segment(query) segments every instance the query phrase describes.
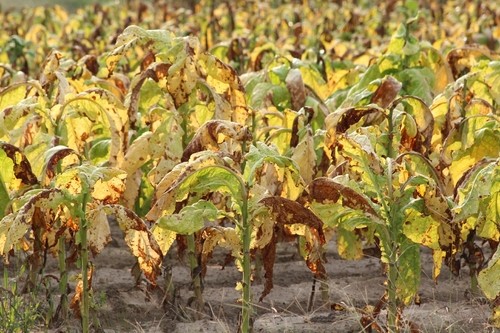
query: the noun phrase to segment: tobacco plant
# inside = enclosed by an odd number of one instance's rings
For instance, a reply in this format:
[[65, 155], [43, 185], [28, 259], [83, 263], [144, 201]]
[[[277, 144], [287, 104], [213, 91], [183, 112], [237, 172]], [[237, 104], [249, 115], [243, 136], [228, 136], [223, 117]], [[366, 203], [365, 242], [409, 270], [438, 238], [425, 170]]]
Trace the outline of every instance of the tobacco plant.
[[[284, 2], [206, 1], [173, 10], [165, 0], [151, 3], [129, 1], [118, 9], [96, 4], [69, 15], [62, 7], [0, 12], [0, 218], [0, 253], [7, 262], [16, 251], [28, 253], [26, 292], [43, 280], [46, 253], [58, 257], [60, 306], [49, 321], [64, 320], [71, 308], [86, 331], [90, 326], [90, 299], [94, 266], [89, 255], [99, 254], [110, 239], [109, 222], [117, 221], [145, 276], [154, 287], [162, 260], [177, 239], [180, 250], [186, 241], [198, 310], [203, 312], [203, 279], [208, 261], [216, 245], [229, 249], [241, 273], [242, 307], [241, 331], [249, 332], [252, 313], [251, 278], [258, 270], [251, 260], [262, 254], [265, 281], [261, 301], [271, 290], [277, 242], [298, 238], [300, 252], [316, 280], [327, 282], [324, 256], [325, 232], [335, 232], [339, 254], [346, 259], [360, 259], [365, 244], [378, 245], [387, 278], [385, 294], [373, 312], [362, 317], [363, 326], [382, 332], [384, 323], [377, 318], [383, 307], [387, 308], [386, 330], [397, 331], [403, 328], [403, 308], [416, 297], [420, 278], [420, 245], [432, 249], [436, 282], [444, 263], [455, 274], [460, 274], [462, 260], [469, 267], [472, 296], [483, 292], [493, 305], [492, 325], [500, 326], [498, 274], [499, 212], [499, 101], [498, 28], [492, 4], [457, 1], [441, 4], [429, 3], [418, 10], [414, 1], [387, 1], [375, 7], [363, 2], [345, 1], [341, 4], [309, 0], [300, 4]], [[69, 273], [76, 261], [79, 269], [77, 288], [69, 299]], [[488, 242], [491, 255], [487, 254], [478, 242]]]

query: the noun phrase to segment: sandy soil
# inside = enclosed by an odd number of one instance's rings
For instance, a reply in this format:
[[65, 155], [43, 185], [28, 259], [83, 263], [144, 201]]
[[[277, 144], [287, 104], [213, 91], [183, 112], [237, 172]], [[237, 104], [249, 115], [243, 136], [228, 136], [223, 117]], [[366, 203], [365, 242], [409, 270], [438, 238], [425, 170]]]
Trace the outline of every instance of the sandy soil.
[[[136, 286], [130, 273], [134, 260], [122, 239], [121, 232], [113, 226], [113, 240], [97, 258], [93, 259], [95, 270], [93, 287], [100, 300], [96, 312], [104, 332], [110, 333], [125, 332], [207, 332], [237, 332], [240, 309], [238, 304], [239, 292], [234, 289], [241, 276], [233, 263], [221, 270], [225, 255], [224, 251], [216, 251], [208, 269], [204, 283], [205, 313], [199, 314], [200, 320], [195, 321], [196, 313], [188, 304], [193, 294], [190, 282], [190, 273], [187, 265], [174, 258], [167, 258], [173, 265], [172, 269], [175, 288], [175, 299], [171, 304], [161, 305], [164, 296], [160, 289], [148, 290], [146, 283]], [[274, 274], [274, 289], [262, 302], [254, 304], [255, 311], [254, 332], [264, 333], [279, 332], [363, 332], [359, 312], [353, 309], [363, 309], [378, 302], [384, 291], [382, 269], [378, 258], [368, 257], [358, 261], [348, 261], [340, 259], [332, 241], [328, 246], [326, 267], [329, 278], [329, 291], [330, 301], [344, 305], [343, 311], [333, 311], [323, 303], [318, 290], [311, 311], [307, 311], [312, 285], [312, 275], [299, 255], [294, 243], [280, 244]], [[431, 279], [432, 261], [430, 253], [423, 249], [422, 254], [423, 267], [420, 294], [421, 304], [405, 308], [404, 316], [418, 325], [422, 332], [495, 332], [488, 326], [489, 306], [479, 299], [469, 299], [466, 293], [469, 283], [466, 267], [462, 271], [463, 276], [455, 277], [445, 267], [436, 286]], [[77, 321], [73, 321], [58, 329], [53, 329], [48, 332], [79, 332]], [[257, 279], [252, 287], [254, 298], [257, 301], [263, 288], [262, 282]], [[55, 268], [55, 263], [49, 263], [49, 268]], [[163, 284], [163, 278], [159, 278], [159, 285]]]

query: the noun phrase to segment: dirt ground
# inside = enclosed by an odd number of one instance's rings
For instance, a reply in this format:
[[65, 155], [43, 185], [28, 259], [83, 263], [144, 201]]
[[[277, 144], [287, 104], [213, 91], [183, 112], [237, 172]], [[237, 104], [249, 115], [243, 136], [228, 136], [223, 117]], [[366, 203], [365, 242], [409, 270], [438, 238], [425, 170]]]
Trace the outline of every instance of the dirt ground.
[[[130, 273], [134, 260], [123, 241], [121, 233], [117, 228], [112, 227], [113, 240], [93, 262], [95, 266], [93, 286], [98, 300], [97, 315], [104, 331], [108, 333], [129, 332], [172, 332], [181, 333], [203, 332], [207, 333], [224, 332], [236, 333], [240, 309], [237, 301], [240, 295], [235, 286], [242, 276], [233, 263], [221, 270], [225, 255], [222, 251], [215, 253], [210, 263], [204, 283], [205, 312], [200, 320], [194, 321], [194, 311], [188, 306], [189, 300], [193, 295], [190, 282], [190, 274], [187, 264], [174, 259], [172, 271], [176, 290], [175, 306], [161, 306], [163, 295], [159, 290], [147, 291], [146, 284], [136, 287]], [[332, 241], [328, 246], [326, 267], [329, 278], [329, 291], [330, 301], [344, 305], [344, 311], [332, 311], [323, 303], [317, 289], [314, 305], [311, 311], [307, 311], [312, 285], [312, 275], [299, 255], [295, 243], [280, 244], [274, 271], [274, 289], [262, 302], [253, 304], [255, 311], [254, 332], [264, 333], [279, 332], [363, 332], [359, 313], [352, 309], [376, 305], [382, 295], [384, 279], [379, 259], [370, 257], [357, 261], [340, 260]], [[462, 271], [463, 276], [455, 277], [445, 267], [436, 286], [430, 277], [432, 273], [432, 259], [429, 251], [422, 250], [422, 284], [420, 290], [421, 304], [406, 307], [404, 317], [416, 323], [422, 332], [495, 332], [487, 323], [490, 312], [489, 305], [477, 299], [469, 299], [466, 292], [470, 281], [465, 267]], [[78, 322], [74, 321], [58, 329], [53, 329], [48, 332], [79, 332]], [[252, 288], [254, 299], [258, 300], [263, 287], [262, 281], [254, 281]], [[159, 285], [164, 282], [160, 276]]]

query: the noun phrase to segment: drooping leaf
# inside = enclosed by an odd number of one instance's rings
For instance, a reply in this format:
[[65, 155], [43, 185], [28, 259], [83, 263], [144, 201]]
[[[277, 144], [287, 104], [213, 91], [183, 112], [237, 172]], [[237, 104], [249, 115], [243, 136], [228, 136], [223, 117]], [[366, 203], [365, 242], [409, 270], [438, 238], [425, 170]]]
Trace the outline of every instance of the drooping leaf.
[[21, 180], [22, 184], [28, 186], [38, 184], [38, 180], [36, 176], [32, 171], [31, 165], [25, 156], [20, 149], [14, 146], [4, 142], [0, 142], [0, 147], [5, 153], [13, 162], [13, 168], [14, 174], [16, 178]]
[[241, 249], [240, 238], [241, 238], [236, 229], [227, 227], [220, 227], [210, 226], [204, 228], [201, 235], [202, 239], [201, 263], [202, 269], [202, 274], [205, 275], [208, 261], [212, 254], [216, 246], [218, 246], [230, 250], [233, 257], [239, 260], [241, 256]]
[[400, 251], [401, 253], [398, 258], [398, 276], [396, 282], [396, 288], [399, 299], [403, 301], [405, 305], [409, 305], [414, 299], [420, 285], [420, 276], [421, 272], [420, 267], [420, 249], [418, 245], [407, 239], [405, 238], [398, 241], [400, 245]]
[[286, 79], [286, 84], [287, 88], [290, 93], [292, 105], [292, 109], [297, 111], [304, 106], [306, 99], [306, 92], [304, 84], [301, 73], [299, 69], [293, 68], [288, 73]]
[[[77, 284], [75, 290], [75, 292], [70, 301], [69, 307], [73, 312], [73, 313], [76, 318], [81, 318], [81, 306], [83, 295], [83, 281], [81, 276], [79, 276]], [[90, 265], [87, 274], [87, 281], [88, 290], [92, 290], [93, 272], [94, 268], [93, 265]]]
[[86, 218], [88, 223], [87, 230], [87, 242], [89, 249], [95, 257], [98, 253], [101, 253], [104, 248], [111, 240], [111, 233], [107, 215], [105, 210], [99, 205], [93, 209], [87, 211], [87, 215]]
[[391, 76], [387, 76], [382, 82], [374, 93], [371, 98], [371, 102], [378, 105], [384, 109], [388, 107], [396, 98], [398, 94], [402, 87], [401, 83]]
[[199, 128], [191, 141], [185, 149], [181, 161], [187, 161], [192, 154], [207, 149], [216, 150], [216, 151], [220, 149], [220, 144], [228, 140], [229, 148], [233, 149], [237, 142], [239, 144], [251, 139], [251, 135], [245, 126], [238, 123], [220, 120], [212, 120], [207, 122]]
[[[66, 199], [60, 189], [48, 189], [40, 192], [31, 197], [28, 202], [23, 205], [18, 212], [15, 213], [15, 217], [8, 215], [4, 218], [10, 226], [7, 231], [3, 248], [0, 248], [0, 254], [4, 255], [18, 243], [31, 228], [35, 222], [40, 225], [44, 223], [49, 225], [53, 223], [55, 219], [56, 210], [64, 203]], [[37, 210], [42, 212], [47, 220], [45, 221], [34, 221], [33, 216]], [[43, 216], [39, 214], [38, 217]]]
[[137, 216], [134, 212], [120, 205], [107, 205], [103, 207], [108, 215], [114, 215], [119, 226], [125, 235], [124, 239], [133, 255], [137, 258], [140, 268], [150, 282], [156, 286], [156, 280], [161, 271], [161, 266], [163, 255], [161, 250], [154, 237], [142, 219]]
[[[309, 268], [318, 278], [323, 279], [326, 277], [326, 272], [321, 255], [321, 246], [326, 243], [322, 222], [314, 213], [300, 204], [294, 201], [280, 197], [276, 196], [262, 199], [260, 202], [268, 207], [271, 211], [278, 226], [286, 228], [291, 234], [306, 236], [306, 263]], [[265, 285], [272, 286], [269, 282]], [[270, 264], [265, 267], [273, 267]], [[267, 278], [271, 278], [268, 274]], [[264, 293], [261, 298], [265, 296]]]
[[[74, 158], [67, 163], [70, 164], [77, 162], [80, 162], [78, 154], [72, 149], [65, 146], [60, 145], [47, 150], [45, 157], [45, 160], [43, 172], [46, 178], [45, 183], [48, 184], [54, 177], [56, 173], [56, 168], [59, 162], [63, 160], [66, 157], [72, 154], [74, 155]], [[62, 166], [62, 171], [66, 167]]]
[[362, 211], [374, 217], [378, 217], [378, 214], [372, 206], [367, 198], [351, 188], [335, 181], [335, 180], [323, 177], [315, 179], [309, 186], [309, 193], [311, 200], [317, 201], [321, 203], [328, 202], [336, 203], [341, 198], [343, 198], [341, 202], [343, 206]]
[[213, 203], [204, 200], [200, 200], [193, 204], [182, 208], [179, 213], [162, 216], [156, 223], [157, 227], [167, 229], [183, 235], [189, 235], [200, 230], [208, 223], [213, 222], [220, 217], [220, 213]]
[[294, 149], [291, 158], [295, 162], [299, 169], [300, 173], [306, 184], [309, 184], [313, 179], [316, 172], [316, 154], [314, 144], [313, 136], [310, 127], [307, 127], [306, 132], [303, 138]]

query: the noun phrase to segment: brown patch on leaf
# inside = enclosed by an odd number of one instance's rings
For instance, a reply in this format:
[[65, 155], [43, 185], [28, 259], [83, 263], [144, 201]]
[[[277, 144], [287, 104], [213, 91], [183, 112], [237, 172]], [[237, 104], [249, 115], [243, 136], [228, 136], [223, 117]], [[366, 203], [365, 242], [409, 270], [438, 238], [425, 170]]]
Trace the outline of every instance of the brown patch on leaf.
[[143, 58], [141, 62], [141, 72], [148, 68], [155, 60], [155, 53], [150, 50]]
[[45, 168], [46, 175], [49, 181], [55, 176], [55, 169], [59, 161], [60, 161], [67, 156], [71, 154], [75, 154], [78, 155], [73, 149], [66, 147], [59, 146], [61, 147], [56, 152], [51, 155], [46, 163], [46, 170]]
[[[373, 120], [370, 124], [376, 119], [383, 118], [384, 115], [381, 110], [374, 108], [367, 108], [354, 107], [343, 110], [342, 114], [336, 123], [335, 128], [336, 132], [340, 133], [344, 133], [352, 126], [360, 121], [364, 117], [372, 116]], [[364, 126], [370, 125], [365, 121]]]
[[108, 205], [103, 207], [108, 210], [108, 214], [114, 214], [121, 230], [123, 231], [125, 235], [124, 239], [132, 253], [137, 259], [140, 267], [148, 280], [154, 285], [156, 285], [156, 278], [161, 272], [161, 265], [163, 257], [161, 250], [154, 237], [142, 219], [134, 212], [120, 205]]
[[342, 197], [342, 205], [349, 208], [361, 210], [373, 216], [378, 216], [377, 212], [373, 209], [368, 200], [353, 189], [337, 182], [329, 178], [322, 177], [314, 180], [309, 186], [310, 199], [321, 203], [328, 202], [337, 202]]
[[208, 149], [218, 151], [221, 143], [228, 139], [233, 139], [241, 142], [246, 141], [251, 139], [251, 134], [247, 127], [235, 122], [220, 120], [210, 120], [204, 124], [198, 129], [193, 138], [184, 151], [181, 160], [183, 162], [188, 161], [192, 154]]
[[13, 145], [4, 142], [0, 142], [0, 149], [3, 149], [7, 156], [12, 160], [14, 164], [13, 168], [14, 174], [16, 178], [21, 180], [25, 185], [34, 185], [39, 183], [37, 178], [32, 171], [31, 166], [26, 156], [22, 153], [20, 149]]
[[[317, 279], [326, 279], [326, 270], [323, 264], [323, 259], [313, 252], [318, 250], [318, 247], [326, 243], [324, 232], [322, 227], [323, 223], [314, 213], [297, 202], [279, 196], [265, 197], [259, 202], [270, 208], [275, 218], [276, 225], [273, 234], [273, 240], [275, 241], [277, 236], [284, 233], [282, 229], [294, 225], [304, 225], [309, 228], [312, 238], [306, 241], [305, 250], [307, 254], [306, 259], [306, 263], [308, 267], [314, 274]], [[266, 287], [265, 292], [268, 292], [272, 286], [272, 272], [273, 262], [265, 263], [266, 271]], [[266, 251], [272, 254], [275, 249], [267, 248]], [[261, 299], [265, 296], [264, 292]], [[268, 260], [266, 257], [264, 260]]]

